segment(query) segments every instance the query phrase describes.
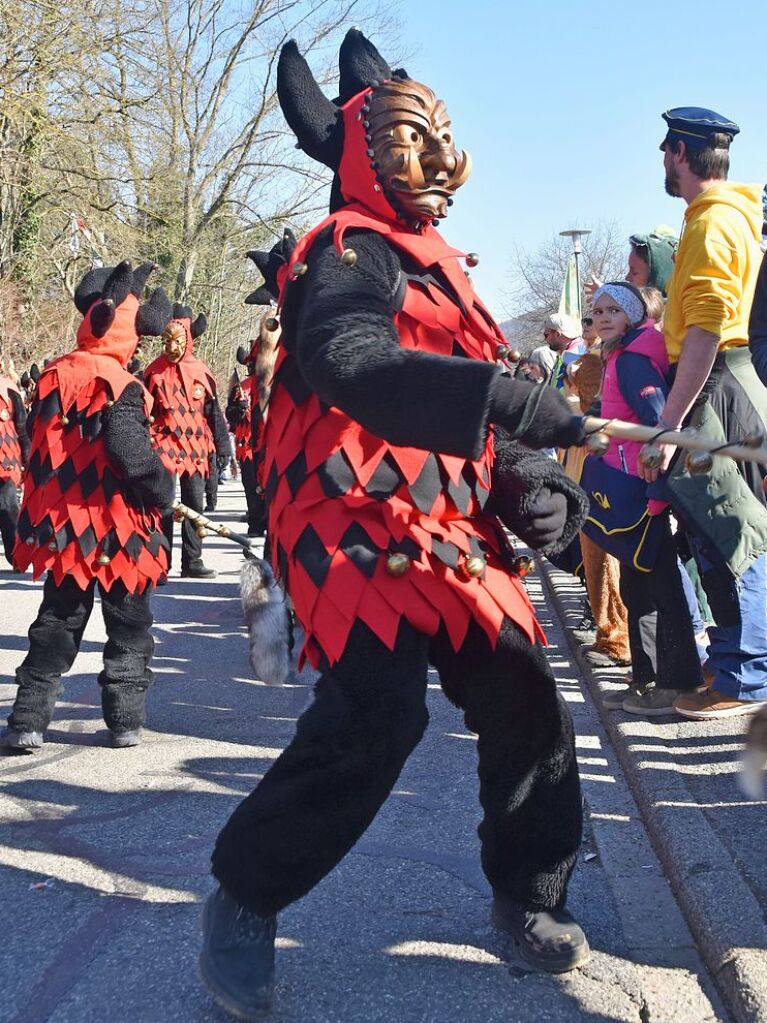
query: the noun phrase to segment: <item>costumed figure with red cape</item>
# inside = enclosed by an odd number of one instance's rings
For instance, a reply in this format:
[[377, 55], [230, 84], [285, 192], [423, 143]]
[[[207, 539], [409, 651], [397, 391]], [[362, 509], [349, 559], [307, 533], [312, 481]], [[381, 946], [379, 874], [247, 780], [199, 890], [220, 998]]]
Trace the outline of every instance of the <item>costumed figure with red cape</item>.
[[26, 428], [27, 416], [25, 401], [14, 379], [0, 372], [0, 534], [6, 559], [11, 563], [16, 536], [16, 526], [19, 510], [17, 491], [21, 484], [29, 455], [29, 439]]
[[[257, 466], [260, 455], [260, 442], [264, 421], [263, 417], [268, 401], [279, 336], [279, 328], [269, 329], [274, 317], [264, 313], [260, 321], [258, 337], [253, 340], [250, 349], [240, 346], [237, 352], [237, 361], [247, 369], [247, 377], [232, 388], [226, 410], [226, 417], [234, 436], [236, 457], [239, 465], [247, 504], [248, 536], [263, 536], [266, 528], [266, 508], [262, 488], [257, 479]], [[248, 254], [252, 256], [259, 256], [258, 252]], [[252, 294], [245, 303], [252, 301]]]
[[305, 632], [303, 655], [321, 674], [292, 742], [227, 822], [217, 840], [211, 867], [220, 887], [205, 902], [201, 964], [203, 981], [222, 1006], [247, 1020], [268, 1008], [272, 995], [276, 914], [319, 882], [355, 844], [377, 813], [426, 727], [427, 666], [436, 667], [443, 688], [478, 737], [482, 864], [493, 890], [493, 919], [519, 942], [525, 959], [541, 969], [565, 972], [584, 962], [589, 950], [584, 934], [565, 908], [567, 886], [581, 839], [581, 799], [572, 724], [545, 656], [543, 638], [502, 523], [527, 542], [550, 553], [566, 546], [586, 516], [585, 497], [553, 461], [524, 447], [566, 446], [583, 441], [582, 424], [554, 389], [513, 380], [497, 360], [507, 343], [463, 271], [464, 254], [448, 246], [433, 226], [469, 174], [470, 158], [456, 149], [446, 107], [429, 88], [390, 68], [362, 34], [352, 29], [341, 46], [339, 99], [326, 99], [293, 41], [283, 47], [277, 71], [280, 105], [304, 152], [335, 171], [330, 216], [295, 245], [279, 243], [266, 267], [266, 291], [279, 290], [280, 346], [263, 434], [262, 480], [266, 495], [273, 563]]
[[154, 584], [167, 570], [167, 544], [161, 529], [161, 512], [173, 502], [173, 483], [151, 444], [149, 435], [150, 395], [126, 369], [141, 335], [161, 333], [171, 314], [170, 302], [159, 288], [143, 306], [140, 297], [153, 264], [145, 264], [133, 271], [126, 261], [115, 267], [88, 271], [75, 291], [75, 304], [84, 317], [77, 331], [76, 350], [50, 361], [40, 376], [28, 423], [31, 445], [13, 561], [17, 570], [31, 569], [35, 579], [46, 574], [40, 611], [29, 631], [29, 652], [16, 673], [18, 692], [1, 742], [8, 748], [29, 753], [41, 748], [61, 687], [61, 676], [70, 669], [77, 655], [98, 588], [107, 635], [100, 682], [104, 718], [116, 748], [137, 745], [145, 713], [145, 696], [152, 679], [149, 668], [152, 652], [150, 597]]
[[[193, 342], [207, 328], [207, 319], [202, 313], [192, 322], [192, 309], [175, 303], [172, 319], [163, 333], [163, 353], [144, 370], [144, 383], [155, 401], [152, 437], [165, 466], [180, 479], [180, 496], [183, 503], [196, 512], [202, 513], [205, 499], [205, 482], [211, 471], [212, 455], [229, 456], [229, 439], [226, 424], [217, 399], [215, 378], [205, 363], [193, 354]], [[185, 518], [181, 524], [182, 551], [181, 556], [181, 577], [212, 578], [216, 573], [202, 562], [202, 540], [191, 521]], [[174, 518], [171, 513], [166, 518], [164, 527], [168, 541], [172, 546]]]

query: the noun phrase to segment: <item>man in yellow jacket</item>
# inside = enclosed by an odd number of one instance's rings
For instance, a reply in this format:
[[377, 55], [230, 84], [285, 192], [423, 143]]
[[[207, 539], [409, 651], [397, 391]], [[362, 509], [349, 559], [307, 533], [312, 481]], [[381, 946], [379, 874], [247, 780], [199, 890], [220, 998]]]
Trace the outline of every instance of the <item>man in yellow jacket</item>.
[[[660, 423], [672, 430], [690, 424], [717, 442], [764, 433], [767, 422], [767, 394], [752, 367], [748, 347], [748, 323], [761, 257], [761, 186], [727, 183], [730, 144], [739, 131], [737, 124], [708, 109], [690, 107], [671, 109], [662, 115], [669, 127], [662, 143], [667, 193], [686, 200], [685, 224], [669, 286], [664, 329], [673, 382]], [[704, 692], [685, 694], [675, 701], [675, 709], [687, 718], [706, 719], [751, 713], [767, 700], [767, 521], [762, 467], [716, 458], [709, 474], [689, 474], [680, 458], [671, 461], [675, 448], [664, 445], [663, 478], [657, 495], [668, 497], [687, 532], [716, 623], [710, 631], [709, 667], [714, 676], [712, 687]], [[645, 469], [645, 479], [654, 483], [659, 472]]]

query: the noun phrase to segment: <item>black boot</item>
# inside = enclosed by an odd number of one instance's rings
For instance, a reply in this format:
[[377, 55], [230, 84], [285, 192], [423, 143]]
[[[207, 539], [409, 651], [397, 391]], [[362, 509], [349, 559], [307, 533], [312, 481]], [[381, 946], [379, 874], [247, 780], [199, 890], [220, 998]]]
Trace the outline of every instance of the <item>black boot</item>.
[[276, 932], [276, 916], [262, 917], [239, 904], [220, 887], [205, 900], [202, 916], [203, 945], [199, 960], [200, 973], [205, 986], [220, 1006], [239, 1019], [248, 1021], [260, 1019], [271, 1010], [274, 987], [274, 947]]
[[214, 578], [216, 575], [216, 571], [204, 565], [201, 559], [190, 562], [187, 566], [182, 566], [180, 574], [182, 578]]
[[8, 725], [0, 736], [0, 746], [11, 751], [21, 753], [33, 753], [39, 751], [43, 745], [43, 733], [36, 731], [20, 730]]
[[591, 953], [583, 931], [571, 915], [564, 909], [545, 911], [524, 910], [504, 894], [495, 892], [493, 897], [492, 918], [493, 924], [513, 937], [519, 947], [522, 958], [535, 968], [554, 973], [564, 973], [584, 964]]
[[112, 748], [130, 748], [141, 744], [141, 728], [137, 728], [129, 730], [122, 730], [110, 729], [110, 740]]

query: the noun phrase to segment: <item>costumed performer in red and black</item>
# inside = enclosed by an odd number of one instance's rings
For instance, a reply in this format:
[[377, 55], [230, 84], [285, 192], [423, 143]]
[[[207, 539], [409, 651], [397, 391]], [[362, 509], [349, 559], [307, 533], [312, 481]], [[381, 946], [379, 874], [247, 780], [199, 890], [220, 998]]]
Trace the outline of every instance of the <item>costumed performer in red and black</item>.
[[133, 271], [128, 261], [114, 267], [89, 270], [76, 288], [75, 304], [84, 317], [77, 331], [76, 350], [50, 361], [40, 376], [28, 424], [31, 443], [13, 563], [20, 570], [31, 568], [35, 580], [46, 573], [40, 610], [29, 631], [29, 652], [16, 673], [18, 692], [1, 743], [18, 753], [40, 750], [61, 688], [61, 676], [71, 668], [79, 649], [98, 587], [107, 635], [103, 670], [99, 676], [103, 712], [113, 747], [138, 745], [145, 716], [145, 696], [152, 679], [149, 667], [153, 651], [150, 599], [154, 584], [167, 570], [167, 544], [161, 528], [161, 513], [173, 500], [173, 482], [150, 442], [148, 422], [152, 400], [144, 388], [126, 369], [141, 335], [161, 333], [171, 313], [170, 303], [160, 289], [142, 306], [140, 297], [153, 264], [145, 264]]
[[[215, 378], [205, 363], [194, 355], [193, 343], [207, 328], [207, 319], [202, 312], [193, 322], [191, 309], [177, 303], [173, 309], [173, 317], [162, 335], [163, 353], [145, 368], [144, 382], [154, 400], [152, 436], [161, 458], [170, 472], [180, 478], [180, 495], [182, 503], [198, 513], [203, 513], [206, 480], [215, 461], [211, 455], [229, 457], [230, 446], [227, 427], [218, 402]], [[181, 577], [212, 578], [217, 574], [202, 562], [202, 540], [191, 520], [183, 519], [181, 526]], [[174, 518], [171, 514], [166, 517], [164, 526], [168, 542], [172, 546]]]
[[[266, 508], [262, 488], [257, 479], [257, 467], [265, 412], [268, 402], [279, 337], [279, 326], [270, 331], [269, 325], [276, 322], [274, 317], [265, 313], [260, 319], [258, 336], [252, 341], [250, 349], [240, 346], [237, 351], [237, 361], [246, 368], [247, 376], [232, 389], [226, 410], [226, 417], [234, 436], [236, 453], [247, 504], [248, 536], [263, 536], [266, 528]], [[252, 304], [253, 294], [245, 301]], [[252, 257], [261, 255], [257, 253], [248, 253]]]
[[16, 536], [16, 524], [19, 512], [17, 490], [21, 485], [29, 456], [29, 439], [26, 428], [27, 412], [24, 400], [15, 380], [10, 376], [2, 374], [0, 378], [0, 534], [6, 559], [11, 563]]
[[443, 688], [478, 737], [482, 865], [493, 889], [493, 919], [519, 942], [525, 960], [542, 969], [565, 972], [586, 961], [589, 944], [566, 907], [567, 886], [581, 838], [581, 799], [571, 719], [546, 659], [544, 640], [501, 523], [533, 546], [552, 552], [565, 547], [585, 517], [585, 497], [553, 461], [524, 447], [566, 446], [583, 441], [582, 424], [554, 389], [514, 380], [497, 360], [507, 343], [463, 271], [464, 254], [448, 246], [433, 226], [470, 173], [469, 157], [456, 149], [447, 110], [431, 89], [390, 68], [360, 32], [351, 30], [340, 49], [340, 96], [334, 104], [324, 96], [293, 41], [283, 47], [277, 72], [281, 107], [304, 152], [335, 171], [330, 215], [294, 247], [279, 244], [266, 277], [279, 285], [280, 346], [263, 436], [263, 470], [273, 562], [306, 635], [303, 654], [320, 673], [313, 702], [299, 720], [294, 739], [224, 826], [213, 853], [212, 869], [219, 886], [204, 905], [201, 968], [204, 982], [220, 1004], [244, 1019], [257, 1018], [272, 1002], [276, 914], [315, 886], [357, 842], [383, 803], [426, 726], [427, 668], [435, 665]]

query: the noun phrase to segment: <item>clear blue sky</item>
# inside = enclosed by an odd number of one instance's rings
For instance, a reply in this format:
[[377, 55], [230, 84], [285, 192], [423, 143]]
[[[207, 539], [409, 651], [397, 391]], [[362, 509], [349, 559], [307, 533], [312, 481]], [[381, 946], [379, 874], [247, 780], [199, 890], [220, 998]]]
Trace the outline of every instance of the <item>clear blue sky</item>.
[[448, 104], [458, 146], [470, 150], [475, 172], [459, 193], [442, 230], [451, 245], [481, 254], [481, 264], [471, 273], [479, 293], [500, 320], [511, 311], [505, 297], [514, 244], [531, 250], [552, 233], [574, 225], [588, 226], [597, 220], [616, 220], [630, 234], [663, 223], [680, 228], [684, 202], [665, 196], [659, 143], [665, 133], [661, 113], [672, 106], [695, 105], [712, 108], [739, 123], [742, 131], [733, 144], [730, 180], [767, 182], [767, 63], [764, 58], [765, 12], [764, 1], [652, 0], [635, 7], [601, 0], [586, 4], [555, 0], [496, 3], [485, 0], [445, 0], [441, 3], [406, 0], [398, 10], [404, 45], [415, 54], [406, 64], [409, 74], [431, 86]]

